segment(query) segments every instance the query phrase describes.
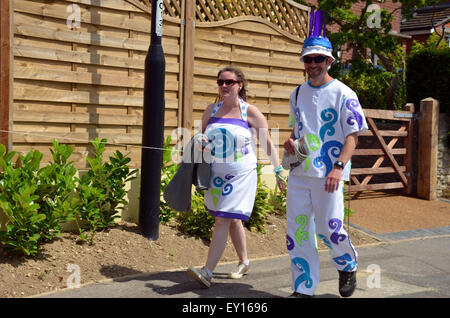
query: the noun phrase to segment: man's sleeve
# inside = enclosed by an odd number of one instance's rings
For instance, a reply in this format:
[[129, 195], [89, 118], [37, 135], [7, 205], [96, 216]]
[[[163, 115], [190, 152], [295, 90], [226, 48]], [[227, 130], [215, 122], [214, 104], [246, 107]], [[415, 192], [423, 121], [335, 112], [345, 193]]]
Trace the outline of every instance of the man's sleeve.
[[354, 93], [344, 97], [341, 108], [341, 124], [344, 132], [345, 138], [350, 134], [357, 132], [358, 136], [359, 135], [369, 128], [368, 127], [364, 113], [356, 95]]

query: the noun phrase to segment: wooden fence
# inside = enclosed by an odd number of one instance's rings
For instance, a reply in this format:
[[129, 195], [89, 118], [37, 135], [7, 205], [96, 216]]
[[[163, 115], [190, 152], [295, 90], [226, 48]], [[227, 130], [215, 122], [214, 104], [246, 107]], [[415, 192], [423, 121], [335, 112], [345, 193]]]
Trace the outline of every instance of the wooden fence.
[[[150, 1], [126, 0], [12, 0], [13, 17], [11, 25], [13, 36], [11, 49], [13, 56], [12, 115], [9, 119], [14, 133], [8, 137], [13, 149], [22, 152], [37, 149], [44, 153], [44, 163], [51, 159], [49, 149], [52, 139], [71, 144], [75, 150], [72, 158], [78, 168], [87, 167], [85, 158], [89, 153], [89, 139], [106, 138], [110, 144], [107, 148], [106, 155], [118, 149], [131, 155], [133, 167], [140, 167], [144, 70], [144, 62], [150, 42]], [[166, 60], [165, 123], [165, 136], [171, 135], [177, 127], [191, 128], [209, 103], [214, 102], [217, 91], [215, 78], [220, 67], [231, 64], [241, 67], [249, 80], [249, 101], [258, 105], [269, 120], [271, 128], [280, 127], [280, 141], [288, 135], [287, 125], [289, 109], [288, 97], [293, 88], [305, 80], [303, 65], [298, 59], [301, 46], [307, 32], [309, 8], [297, 4], [290, 0], [254, 1], [164, 0], [163, 45]]]

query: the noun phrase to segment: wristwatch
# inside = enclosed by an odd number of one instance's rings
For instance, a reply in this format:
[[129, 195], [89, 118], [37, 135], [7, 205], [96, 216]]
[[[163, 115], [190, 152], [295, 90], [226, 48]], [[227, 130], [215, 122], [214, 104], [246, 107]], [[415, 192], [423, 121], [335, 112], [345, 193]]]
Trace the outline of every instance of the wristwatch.
[[345, 165], [342, 161], [336, 161], [334, 164], [335, 167], [340, 167], [338, 168], [344, 169]]

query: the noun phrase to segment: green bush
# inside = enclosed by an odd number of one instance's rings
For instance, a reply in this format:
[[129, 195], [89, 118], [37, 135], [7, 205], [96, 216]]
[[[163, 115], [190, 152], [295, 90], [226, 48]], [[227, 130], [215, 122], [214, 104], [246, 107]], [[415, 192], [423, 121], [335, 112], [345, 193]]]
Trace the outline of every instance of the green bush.
[[[79, 182], [78, 190], [80, 201], [80, 207], [77, 214], [78, 219], [87, 222], [90, 235], [89, 242], [92, 243], [96, 232], [114, 226], [115, 219], [119, 217], [118, 212], [128, 203], [125, 199], [126, 194], [125, 187], [125, 183], [135, 178], [134, 174], [138, 171], [136, 170], [130, 170], [128, 164], [131, 159], [123, 155], [120, 151], [116, 151], [113, 155], [109, 157], [109, 161], [103, 162], [103, 155], [107, 140], [103, 138], [100, 142], [98, 139], [90, 140], [95, 149], [93, 156], [87, 158], [90, 168], [87, 175], [82, 176]], [[80, 235], [83, 240], [88, 238], [83, 228], [79, 226]]]
[[165, 141], [163, 148], [164, 148], [162, 165], [161, 176], [160, 194], [161, 198], [160, 205], [160, 223], [164, 224], [169, 222], [176, 216], [176, 212], [172, 210], [164, 200], [162, 200], [164, 191], [166, 187], [175, 174], [178, 168], [178, 165], [172, 161], [172, 155], [174, 151], [174, 147], [170, 145], [171, 141], [171, 136], [168, 136]]
[[274, 207], [273, 208], [273, 213], [277, 215], [285, 215], [286, 213], [286, 199], [287, 191], [280, 191], [276, 185], [274, 190], [270, 192], [269, 199], [269, 204]]
[[450, 113], [450, 47], [437, 49], [433, 47], [423, 46], [415, 50], [407, 59], [407, 90], [408, 102], [414, 103], [417, 110], [419, 110], [420, 101], [425, 98], [432, 97], [440, 101], [440, 113]]
[[[53, 149], [50, 150], [54, 161], [40, 169], [43, 153], [36, 150], [31, 150], [25, 155], [18, 154], [16, 162], [12, 161], [16, 152], [7, 153], [4, 146], [0, 144], [0, 206], [7, 218], [6, 230], [0, 231], [0, 245], [5, 252], [16, 252], [27, 255], [35, 255], [39, 253], [40, 245], [44, 242], [50, 241], [61, 234], [61, 223], [73, 220], [84, 222], [88, 224], [88, 228], [91, 233], [90, 241], [92, 244], [95, 231], [113, 226], [121, 205], [127, 204], [124, 198], [126, 194], [125, 183], [130, 180], [135, 171], [130, 171], [127, 165], [130, 160], [117, 151], [109, 158], [109, 162], [102, 163], [102, 155], [105, 149], [106, 140], [98, 141], [99, 139], [91, 141], [96, 150], [93, 158], [88, 158], [91, 169], [81, 180], [76, 177], [77, 170], [71, 162], [67, 161], [73, 152], [72, 146], [60, 145], [57, 141], [53, 141]], [[83, 240], [87, 237], [80, 227], [80, 234]]]
[[39, 251], [39, 246], [42, 242], [50, 241], [61, 234], [61, 228], [60, 223], [73, 219], [73, 213], [78, 202], [74, 191], [75, 187], [74, 177], [76, 170], [71, 162], [66, 162], [73, 150], [70, 146], [60, 145], [55, 141], [53, 141], [54, 150], [51, 150], [54, 162], [41, 169], [40, 167], [43, 154], [36, 150], [31, 150], [24, 156], [19, 154], [17, 162], [13, 163], [12, 158], [16, 155], [15, 151], [7, 154], [4, 146], [0, 144], [0, 165], [1, 169], [0, 178], [0, 206], [8, 219], [5, 231], [0, 231], [0, 241], [4, 251], [11, 252], [16, 252], [28, 255], [36, 255]]

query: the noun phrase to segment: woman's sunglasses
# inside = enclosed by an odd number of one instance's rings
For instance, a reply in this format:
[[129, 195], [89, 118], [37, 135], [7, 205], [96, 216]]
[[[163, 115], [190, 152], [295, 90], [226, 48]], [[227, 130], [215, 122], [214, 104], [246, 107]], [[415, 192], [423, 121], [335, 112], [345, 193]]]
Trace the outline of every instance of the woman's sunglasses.
[[313, 57], [308, 56], [304, 56], [303, 58], [303, 62], [307, 64], [311, 64], [313, 60], [316, 64], [318, 63], [322, 63], [328, 57], [321, 55]]
[[227, 86], [234, 85], [232, 84], [239, 83], [238, 81], [231, 79], [222, 80], [224, 79], [218, 79], [217, 82], [218, 86], [222, 87], [224, 83]]

